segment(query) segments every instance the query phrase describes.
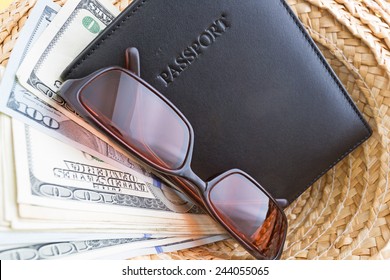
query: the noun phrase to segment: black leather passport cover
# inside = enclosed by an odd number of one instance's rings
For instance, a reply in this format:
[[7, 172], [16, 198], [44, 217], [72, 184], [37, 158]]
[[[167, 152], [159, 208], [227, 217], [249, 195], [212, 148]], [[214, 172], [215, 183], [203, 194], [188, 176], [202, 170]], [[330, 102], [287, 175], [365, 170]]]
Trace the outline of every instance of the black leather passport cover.
[[330, 168], [370, 136], [371, 130], [356, 108], [343, 87], [299, 22], [285, 2], [281, 0], [247, 0], [243, 1], [223, 0], [145, 0], [134, 2], [101, 34], [78, 57], [63, 73], [63, 78], [80, 78], [102, 67], [113, 65], [124, 66], [124, 52], [127, 47], [138, 47], [141, 59], [141, 77], [172, 101], [188, 119], [194, 128], [195, 140], [192, 168], [201, 178], [205, 179], [232, 168], [240, 168], [255, 178], [276, 198], [284, 198], [291, 202]]

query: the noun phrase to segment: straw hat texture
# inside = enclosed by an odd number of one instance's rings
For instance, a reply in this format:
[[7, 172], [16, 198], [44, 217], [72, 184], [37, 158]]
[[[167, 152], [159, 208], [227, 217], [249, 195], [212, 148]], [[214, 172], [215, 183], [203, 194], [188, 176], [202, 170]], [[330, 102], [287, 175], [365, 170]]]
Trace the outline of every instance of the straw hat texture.
[[[389, 149], [390, 109], [390, 2], [383, 0], [286, 0], [301, 20], [310, 35], [315, 41], [362, 113], [373, 129], [372, 137], [333, 168], [298, 198], [285, 210], [289, 223], [289, 229], [282, 259], [390, 259], [390, 205], [389, 172], [390, 156]], [[0, 64], [5, 67], [19, 32], [36, 0], [15, 1], [7, 10], [0, 13]], [[144, 256], [136, 259], [253, 259], [250, 255], [233, 240], [228, 240], [185, 250], [156, 255]], [[121, 11], [132, 1], [128, 0], [112, 1]], [[64, 0], [54, 2], [64, 4]]]

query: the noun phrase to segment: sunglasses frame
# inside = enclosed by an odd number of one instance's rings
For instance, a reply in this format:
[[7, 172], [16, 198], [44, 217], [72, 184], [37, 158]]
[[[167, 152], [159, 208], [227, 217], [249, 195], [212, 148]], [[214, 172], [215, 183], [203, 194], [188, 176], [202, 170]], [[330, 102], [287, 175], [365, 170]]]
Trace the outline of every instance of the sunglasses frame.
[[[185, 184], [182, 180], [178, 180], [186, 187], [191, 189], [184, 192], [191, 195], [198, 194], [202, 198], [203, 206], [207, 212], [223, 226], [229, 233], [233, 237], [252, 255], [258, 259], [268, 259], [258, 251], [255, 246], [248, 241], [244, 239], [218, 215], [217, 210], [213, 209], [212, 203], [210, 200], [210, 191], [221, 181], [225, 178], [234, 174], [240, 174], [250, 181], [255, 186], [261, 190], [278, 209], [282, 216], [284, 227], [281, 245], [274, 259], [279, 259], [282, 253], [287, 233], [287, 219], [282, 209], [275, 199], [255, 180], [250, 175], [239, 169], [231, 169], [221, 174], [206, 182], [197, 176], [191, 169], [191, 164], [194, 142], [194, 132], [192, 126], [182, 113], [164, 96], [135, 74], [127, 69], [116, 66], [112, 66], [98, 70], [84, 78], [65, 81], [60, 90], [60, 94], [65, 100], [81, 117], [98, 130], [116, 140], [125, 150], [130, 152], [141, 164], [146, 164], [158, 172], [162, 172], [170, 177], [174, 176], [188, 180], [191, 184]], [[180, 167], [176, 169], [171, 169], [165, 168], [156, 164], [145, 157], [130, 146], [112, 131], [105, 126], [94, 113], [82, 100], [80, 95], [85, 87], [95, 79], [110, 71], [120, 71], [126, 73], [149, 90], [160, 98], [164, 102], [180, 117], [187, 127], [189, 132], [189, 141], [187, 153]], [[196, 197], [195, 201], [200, 201]]]

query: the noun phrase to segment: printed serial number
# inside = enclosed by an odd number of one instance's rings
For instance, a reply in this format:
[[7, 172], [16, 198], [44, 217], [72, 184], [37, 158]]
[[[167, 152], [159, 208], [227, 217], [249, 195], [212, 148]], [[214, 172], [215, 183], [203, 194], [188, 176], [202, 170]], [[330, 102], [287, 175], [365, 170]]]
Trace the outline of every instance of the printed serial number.
[[214, 275], [265, 275], [263, 276], [269, 275], [269, 267], [216, 267], [216, 274]]

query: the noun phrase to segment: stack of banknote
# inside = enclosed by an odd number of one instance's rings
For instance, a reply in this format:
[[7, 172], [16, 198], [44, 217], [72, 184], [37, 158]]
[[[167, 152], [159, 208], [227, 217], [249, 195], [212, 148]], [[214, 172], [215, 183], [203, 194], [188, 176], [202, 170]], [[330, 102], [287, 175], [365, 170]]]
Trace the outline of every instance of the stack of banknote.
[[0, 259], [40, 259], [63, 258], [93, 259], [106, 258], [129, 258], [141, 255], [180, 250], [213, 242], [226, 238], [225, 232], [200, 208], [173, 186], [163, 181], [145, 167], [136, 163], [129, 154], [93, 128], [72, 111], [57, 92], [62, 83], [60, 75], [63, 70], [119, 13], [118, 9], [104, 0], [68, 0], [62, 8], [49, 0], [38, 0], [23, 27], [1, 78], [0, 93], [0, 198]]

